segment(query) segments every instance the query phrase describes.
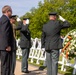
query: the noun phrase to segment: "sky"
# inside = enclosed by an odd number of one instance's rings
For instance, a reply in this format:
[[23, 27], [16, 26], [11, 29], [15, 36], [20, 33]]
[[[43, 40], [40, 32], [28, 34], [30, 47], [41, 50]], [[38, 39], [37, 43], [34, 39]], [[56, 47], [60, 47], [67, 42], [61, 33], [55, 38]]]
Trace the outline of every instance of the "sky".
[[45, 0], [0, 0], [0, 17], [2, 14], [2, 7], [6, 5], [12, 6], [11, 7], [13, 12], [13, 15], [18, 15], [19, 17], [25, 14], [25, 13], [30, 11], [32, 9], [30, 8], [36, 7], [37, 9], [39, 1], [43, 2]]

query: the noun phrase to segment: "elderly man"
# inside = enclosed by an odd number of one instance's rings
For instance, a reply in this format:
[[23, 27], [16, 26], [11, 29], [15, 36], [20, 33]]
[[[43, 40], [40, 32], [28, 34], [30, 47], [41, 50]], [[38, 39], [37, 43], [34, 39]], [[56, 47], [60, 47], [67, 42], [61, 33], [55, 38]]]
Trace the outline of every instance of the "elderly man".
[[11, 70], [11, 66], [12, 62], [11, 64], [12, 57], [11, 59], [12, 55], [11, 57], [12, 53], [11, 55], [12, 51], [13, 41], [13, 30], [11, 25], [10, 22], [9, 18], [12, 14], [12, 10], [10, 6], [7, 5], [3, 7], [2, 10], [3, 15], [2, 16], [0, 19], [0, 44], [1, 58], [1, 75], [12, 75], [10, 74]]
[[63, 18], [60, 16], [59, 15], [60, 20], [64, 21], [62, 22], [61, 23], [58, 19], [57, 21], [57, 16], [58, 16], [56, 12], [53, 12], [49, 13], [49, 22], [47, 22], [44, 26], [43, 24], [42, 35], [41, 40], [42, 46], [42, 50], [45, 50], [46, 52], [46, 59], [47, 71], [47, 75], [57, 75], [58, 71], [58, 67], [59, 53], [59, 49], [63, 48], [62, 47], [62, 41], [60, 37], [60, 33], [61, 29], [70, 27], [68, 22]]

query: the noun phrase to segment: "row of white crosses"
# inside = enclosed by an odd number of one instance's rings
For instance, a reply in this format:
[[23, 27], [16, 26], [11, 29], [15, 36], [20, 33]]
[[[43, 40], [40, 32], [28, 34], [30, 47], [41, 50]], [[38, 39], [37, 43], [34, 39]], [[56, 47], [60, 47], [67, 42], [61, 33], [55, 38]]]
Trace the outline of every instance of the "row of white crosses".
[[[44, 51], [42, 50], [41, 49], [41, 39], [35, 38], [36, 39], [31, 38], [32, 48], [31, 46], [30, 51], [29, 58], [31, 58], [31, 63], [35, 62], [34, 61], [35, 58], [36, 60], [36, 64], [37, 64], [41, 63], [39, 61], [41, 60], [45, 61], [45, 56], [43, 56]], [[19, 38], [17, 41], [17, 46], [18, 48], [16, 53], [17, 57], [17, 59], [20, 59], [21, 55], [22, 57], [22, 52], [20, 46], [18, 44], [20, 40]]]

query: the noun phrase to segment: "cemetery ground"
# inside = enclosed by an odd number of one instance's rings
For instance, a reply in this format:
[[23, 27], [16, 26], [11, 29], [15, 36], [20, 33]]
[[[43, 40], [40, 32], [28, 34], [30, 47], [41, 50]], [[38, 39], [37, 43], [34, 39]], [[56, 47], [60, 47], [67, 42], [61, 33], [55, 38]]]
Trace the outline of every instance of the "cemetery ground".
[[[29, 63], [29, 71], [32, 71], [28, 74], [25, 74], [21, 72], [21, 60], [17, 60], [16, 63], [15, 75], [47, 75], [46, 72], [46, 68], [44, 66], [35, 64], [36, 63]], [[66, 67], [67, 70], [64, 72], [61, 71], [61, 66], [60, 64], [58, 68], [58, 72], [59, 74], [57, 75], [72, 75], [73, 68], [69, 67]], [[42, 69], [41, 70], [39, 69], [41, 66]], [[0, 70], [0, 72], [1, 72], [1, 71]], [[0, 75], [1, 75], [1, 74], [0, 73]]]
[[[31, 72], [26, 74], [25, 72], [25, 74], [21, 72], [21, 61], [17, 61], [16, 64], [17, 62], [15, 73], [15, 75], [48, 75], [46, 73], [46, 69], [42, 70], [39, 69], [39, 67], [32, 64], [29, 64], [29, 71]], [[59, 74], [57, 75], [61, 75], [63, 74]]]
[[[73, 68], [68, 66], [65, 66], [66, 71], [61, 71], [61, 64], [58, 64], [58, 72], [59, 74], [57, 75], [72, 75], [73, 71]], [[38, 71], [39, 73], [39, 71], [43, 72], [44, 71], [45, 73], [47, 68], [44, 66], [43, 65], [43, 60], [42, 62], [41, 60], [39, 65], [37, 64], [36, 63], [36, 62], [35, 58], [33, 63], [30, 63], [30, 59], [31, 60], [29, 57], [29, 64], [34, 66]], [[74, 63], [74, 59], [73, 59], [69, 62]], [[62, 58], [62, 56], [60, 56], [59, 60], [63, 59]], [[21, 62], [21, 59], [17, 60], [20, 62]], [[37, 75], [41, 75], [39, 74], [34, 74]], [[45, 75], [47, 74], [42, 74]]]
[[[29, 61], [29, 71], [32, 71], [28, 74], [23, 74], [21, 71], [21, 59], [20, 59], [16, 61], [16, 64], [15, 75], [47, 75], [46, 72], [46, 70], [47, 68], [43, 66], [43, 60], [42, 62], [41, 60], [39, 65], [36, 64], [36, 60], [35, 59], [33, 63], [30, 63], [30, 58]], [[59, 74], [57, 75], [72, 75], [73, 69], [72, 67], [65, 66], [66, 70], [65, 72], [63, 71], [61, 71], [61, 65], [59, 63], [58, 72]], [[71, 63], [75, 62], [73, 61], [75, 60], [71, 60]], [[61, 56], [60, 59], [61, 61]], [[0, 66], [1, 68], [1, 64]], [[1, 69], [0, 71], [1, 73]], [[0, 75], [1, 75], [1, 74], [0, 73]]]

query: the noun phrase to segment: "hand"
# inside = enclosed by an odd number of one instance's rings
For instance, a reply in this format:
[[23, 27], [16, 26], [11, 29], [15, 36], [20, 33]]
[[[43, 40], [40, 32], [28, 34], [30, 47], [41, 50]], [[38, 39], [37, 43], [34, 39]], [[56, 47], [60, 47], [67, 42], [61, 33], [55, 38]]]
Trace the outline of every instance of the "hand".
[[43, 56], [45, 56], [45, 48], [40, 49], [43, 51]]
[[64, 22], [66, 20], [61, 16], [59, 14], [59, 19]]
[[9, 45], [6, 49], [6, 51], [11, 51], [11, 47]]
[[45, 51], [45, 48], [40, 49], [44, 51]]
[[17, 20], [17, 22], [21, 21], [21, 19], [19, 17], [15, 20]]
[[26, 22], [26, 24], [29, 24], [29, 19], [27, 19]]

